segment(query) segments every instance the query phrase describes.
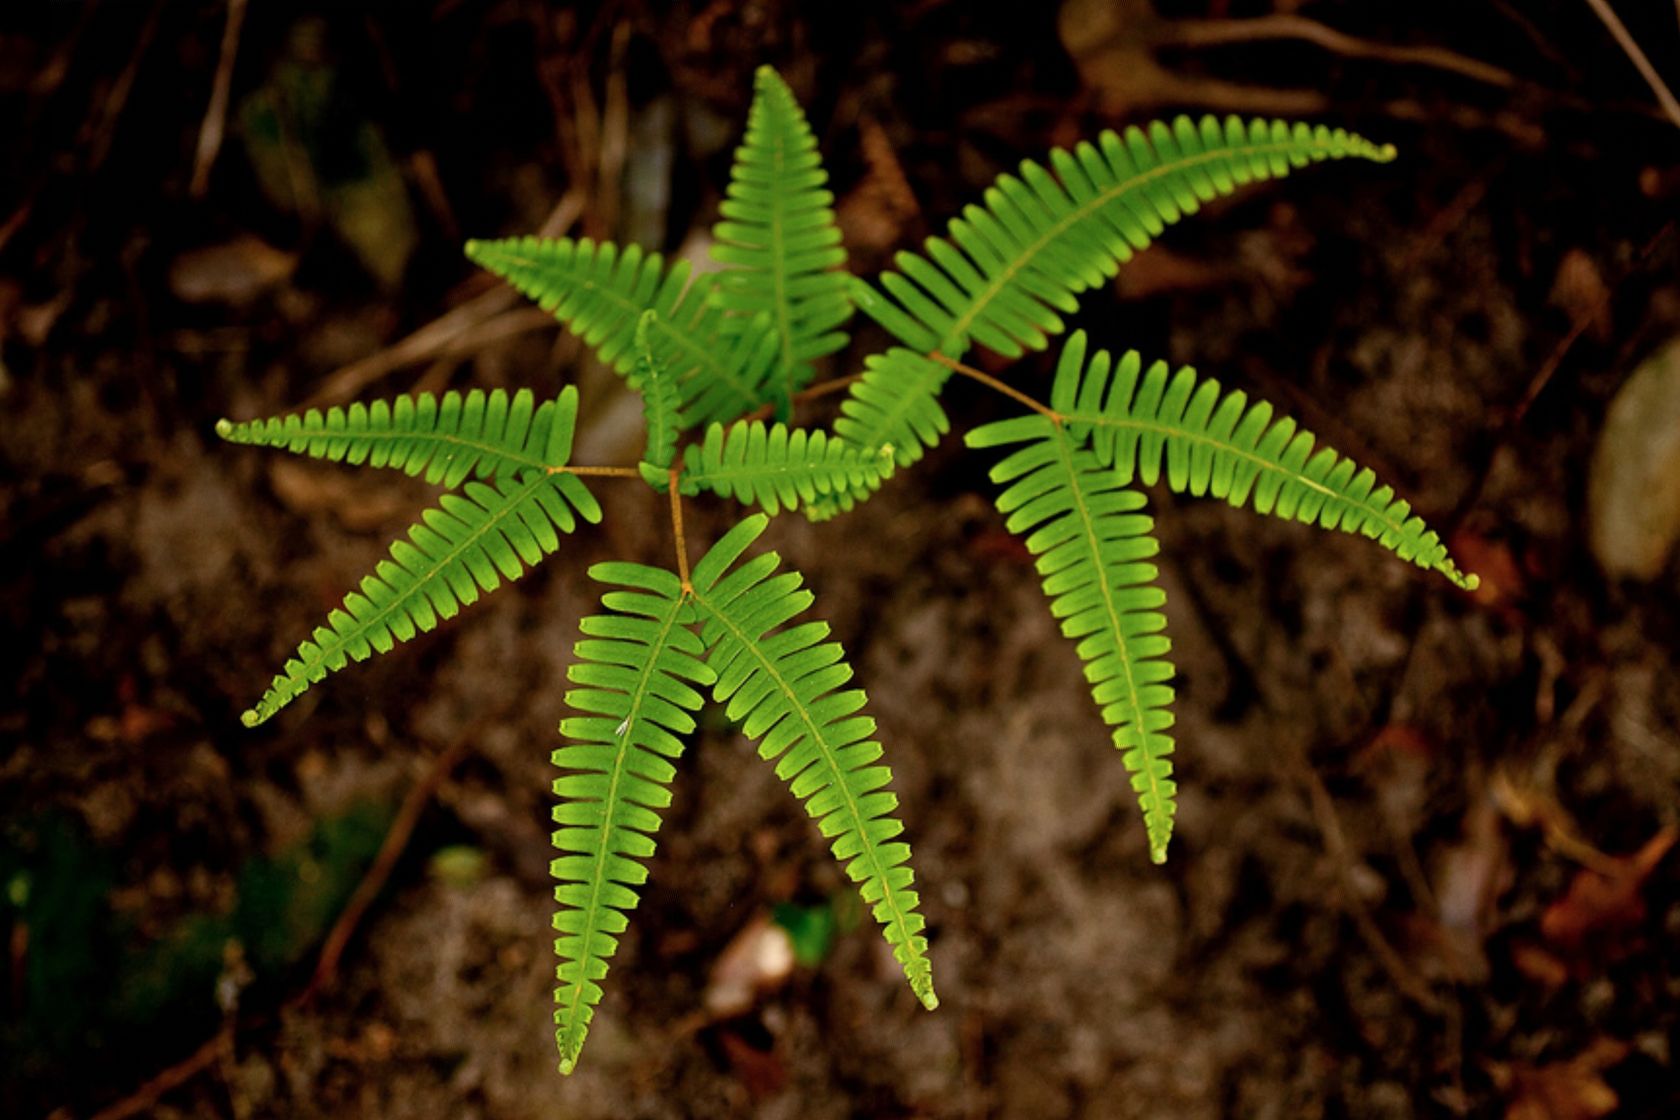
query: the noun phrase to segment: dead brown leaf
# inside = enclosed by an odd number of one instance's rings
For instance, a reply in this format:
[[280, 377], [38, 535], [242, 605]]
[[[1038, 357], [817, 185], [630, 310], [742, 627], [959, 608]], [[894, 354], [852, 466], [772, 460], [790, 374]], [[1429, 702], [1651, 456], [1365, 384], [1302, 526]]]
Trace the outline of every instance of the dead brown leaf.
[[727, 945], [714, 964], [703, 999], [707, 1012], [715, 1019], [730, 1018], [750, 1010], [760, 994], [775, 990], [785, 983], [796, 962], [791, 940], [786, 930], [762, 913], [753, 918]]
[[1613, 1039], [1601, 1038], [1575, 1057], [1563, 1061], [1537, 1065], [1521, 1062], [1491, 1065], [1489, 1072], [1507, 1100], [1506, 1120], [1597, 1120], [1615, 1110], [1619, 1103], [1616, 1093], [1603, 1079], [1602, 1074], [1622, 1061], [1630, 1050], [1627, 1044]]
[[1548, 302], [1566, 311], [1572, 323], [1586, 322], [1590, 324], [1589, 333], [1595, 341], [1604, 342], [1611, 336], [1613, 328], [1610, 303], [1610, 291], [1597, 264], [1585, 251], [1575, 248], [1567, 251], [1559, 264]]
[[1550, 904], [1542, 915], [1540, 927], [1545, 940], [1568, 956], [1579, 956], [1594, 951], [1614, 958], [1627, 950], [1622, 936], [1645, 920], [1646, 910], [1642, 887], [1680, 835], [1680, 827], [1670, 825], [1660, 830], [1635, 854], [1614, 860], [1610, 870], [1584, 869], [1576, 874], [1564, 896]]
[[248, 306], [265, 292], [289, 278], [297, 266], [297, 255], [274, 248], [247, 233], [225, 242], [183, 252], [171, 262], [168, 275], [169, 288], [180, 299], [189, 303], [220, 303], [235, 307]]
[[881, 253], [900, 242], [905, 228], [921, 211], [885, 129], [869, 116], [859, 119], [859, 140], [868, 170], [863, 180], [840, 201], [836, 217], [844, 235], [844, 241], [854, 252]]

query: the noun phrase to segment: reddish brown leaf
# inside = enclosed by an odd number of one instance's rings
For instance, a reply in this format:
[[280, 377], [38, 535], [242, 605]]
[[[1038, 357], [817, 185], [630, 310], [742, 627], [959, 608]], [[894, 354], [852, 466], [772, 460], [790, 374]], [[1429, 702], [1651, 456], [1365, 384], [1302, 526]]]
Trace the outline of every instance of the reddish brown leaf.
[[1644, 884], [1680, 834], [1680, 828], [1671, 825], [1661, 829], [1638, 853], [1615, 860], [1607, 870], [1584, 869], [1577, 873], [1564, 896], [1547, 907], [1541, 919], [1541, 931], [1546, 940], [1568, 955], [1579, 955], [1592, 948], [1614, 955], [1616, 936], [1643, 922], [1647, 910], [1641, 892]]
[[1615, 1110], [1619, 1102], [1616, 1094], [1601, 1075], [1624, 1059], [1629, 1049], [1628, 1044], [1604, 1037], [1573, 1058], [1537, 1066], [1522, 1062], [1496, 1065], [1490, 1068], [1490, 1074], [1507, 1099], [1506, 1120], [1598, 1120]]

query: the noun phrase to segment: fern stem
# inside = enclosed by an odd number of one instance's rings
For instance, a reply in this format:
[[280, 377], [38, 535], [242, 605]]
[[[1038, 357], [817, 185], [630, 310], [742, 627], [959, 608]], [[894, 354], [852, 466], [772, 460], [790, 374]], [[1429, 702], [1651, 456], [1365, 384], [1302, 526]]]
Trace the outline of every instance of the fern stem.
[[680, 466], [674, 465], [669, 469], [668, 480], [668, 491], [670, 498], [670, 508], [680, 582], [685, 595], [692, 594], [693, 589], [691, 580], [686, 539], [684, 530], [682, 504], [679, 486]]
[[637, 468], [633, 467], [603, 466], [573, 466], [569, 465], [555, 468], [549, 468], [549, 473], [561, 473], [585, 476], [640, 478], [641, 474]]
[[1060, 427], [1065, 420], [1062, 415], [1022, 392], [979, 370], [936, 351], [927, 355], [930, 359], [945, 366], [955, 372], [978, 382], [1004, 395], [1047, 418]]
[[[790, 405], [797, 405], [824, 396], [842, 392], [863, 378], [863, 374], [851, 374], [820, 382], [796, 393], [790, 399]], [[768, 420], [775, 414], [775, 403], [771, 402], [763, 405], [740, 418], [747, 421]]]

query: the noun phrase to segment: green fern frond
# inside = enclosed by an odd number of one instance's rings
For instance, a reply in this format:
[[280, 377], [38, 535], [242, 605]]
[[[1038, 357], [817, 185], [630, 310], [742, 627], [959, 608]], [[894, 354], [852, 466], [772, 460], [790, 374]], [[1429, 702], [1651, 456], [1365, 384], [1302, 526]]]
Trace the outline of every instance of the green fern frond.
[[582, 619], [568, 678], [581, 687], [569, 690], [565, 702], [579, 714], [563, 720], [560, 732], [575, 742], [553, 752], [554, 765], [573, 772], [557, 779], [554, 844], [560, 855], [552, 865], [559, 908], [554, 917], [558, 958], [555, 1021], [561, 1073], [573, 1071], [601, 994], [600, 985], [648, 871], [639, 861], [653, 855], [661, 811], [670, 805], [669, 783], [703, 697], [689, 685], [711, 686], [716, 676], [701, 659], [705, 651], [691, 625], [697, 618], [676, 574], [630, 563], [604, 563], [589, 569], [593, 579], [627, 589], [606, 592], [602, 601], [608, 612]]
[[720, 206], [722, 218], [714, 227], [713, 259], [729, 267], [719, 275], [715, 302], [733, 314], [770, 313], [779, 342], [777, 398], [785, 400], [811, 380], [813, 360], [844, 347], [847, 335], [839, 329], [852, 314], [845, 275], [840, 269], [846, 259], [815, 139], [794, 94], [772, 68], [759, 67], [745, 136], [737, 151], [726, 198]]
[[1218, 382], [1184, 366], [1174, 374], [1159, 360], [1145, 369], [1137, 352], [1127, 352], [1116, 362], [1103, 350], [1086, 357], [1086, 336], [1076, 331], [1062, 352], [1053, 386], [1051, 407], [1064, 417], [1075, 442], [1088, 439], [1098, 461], [1114, 470], [1118, 484], [1155, 484], [1165, 463], [1167, 483], [1174, 491], [1222, 498], [1231, 505], [1365, 536], [1421, 568], [1438, 572], [1462, 588], [1473, 591], [1479, 580], [1458, 570], [1442, 541], [1389, 486], [1378, 486], [1376, 476], [1326, 446], [1315, 450], [1315, 437], [1262, 401], [1251, 403], [1243, 391], [1224, 392]]
[[[895, 348], [867, 357], [863, 375], [849, 387], [834, 424], [835, 435], [862, 452], [888, 453], [900, 467], [914, 464], [949, 431], [950, 423], [937, 398], [951, 372], [948, 367], [904, 348]], [[807, 504], [805, 512], [810, 521], [821, 522], [848, 510], [871, 495], [876, 486], [852, 486]]]
[[1044, 416], [1033, 415], [990, 424], [968, 433], [967, 444], [979, 448], [1026, 442], [990, 471], [992, 481], [1008, 486], [996, 500], [1011, 532], [1024, 535], [1064, 635], [1076, 642], [1094, 698], [1129, 771], [1141, 804], [1152, 860], [1164, 863], [1174, 820], [1176, 784], [1171, 775], [1173, 673], [1161, 607], [1166, 597], [1155, 583], [1157, 568], [1146, 561], [1159, 551], [1141, 493], [1122, 488], [1114, 474], [1089, 451], [1078, 447], [1067, 431]]
[[470, 480], [460, 493], [447, 493], [410, 528], [407, 539], [392, 543], [389, 560], [384, 560], [298, 648], [257, 704], [241, 716], [246, 727], [263, 723], [312, 685], [353, 661], [363, 661], [434, 627], [507, 579], [513, 581], [559, 547], [557, 532], [571, 533], [579, 516], [592, 523], [601, 520], [601, 508], [576, 475], [529, 470], [517, 478], [498, 478], [493, 485]]
[[776, 339], [768, 318], [730, 321], [710, 298], [715, 286], [711, 277], [698, 277], [690, 284], [691, 265], [679, 260], [668, 271], [660, 254], [593, 241], [522, 237], [491, 241], [468, 241], [465, 252], [475, 263], [501, 277], [552, 314], [595, 349], [600, 359], [622, 375], [632, 374], [635, 360], [635, 333], [642, 311], [655, 310], [660, 318], [649, 330], [655, 353], [680, 388], [685, 426], [732, 419], [756, 408], [764, 398], [764, 386], [774, 373]]
[[1096, 144], [1080, 143], [1071, 154], [1058, 148], [1049, 155], [1053, 175], [1036, 162], [1023, 160], [1018, 175], [1003, 174], [983, 195], [984, 206], [971, 205], [948, 226], [948, 237], [927, 239], [924, 256], [902, 251], [894, 258], [899, 270], [880, 276], [886, 294], [857, 300], [857, 305], [913, 350], [959, 356], [973, 339], [1008, 357], [1047, 346], [1047, 337], [1064, 329], [1059, 314], [1075, 311], [1077, 294], [1106, 282], [1124, 262], [1181, 217], [1253, 180], [1282, 176], [1295, 167], [1330, 158], [1393, 159], [1393, 150], [1340, 130], [1276, 121], [1203, 118], [1198, 123], [1182, 116], [1167, 124], [1102, 133]]
[[875, 915], [916, 996], [930, 1009], [937, 1006], [918, 896], [914, 890], [909, 845], [894, 839], [902, 833], [887, 765], [874, 765], [882, 755], [872, 718], [858, 714], [867, 700], [860, 689], [837, 691], [853, 674], [838, 643], [824, 641], [830, 631], [825, 623], [813, 622], [782, 628], [813, 602], [798, 572], [775, 573], [780, 561], [776, 553], [765, 553], [736, 566], [745, 549], [761, 534], [769, 519], [761, 514], [750, 516], [724, 536], [692, 570], [693, 595], [702, 620], [701, 637], [709, 651], [707, 662], [718, 675], [713, 694], [776, 770], [832, 843], [832, 850]]
[[[569, 387], [558, 399], [534, 408], [533, 392], [523, 388], [511, 397], [505, 390], [446, 392], [440, 400], [429, 393], [353, 405], [246, 422], [217, 421], [216, 433], [229, 442], [278, 448], [319, 459], [397, 469], [454, 490], [467, 478], [511, 477], [522, 471], [563, 465], [569, 451], [576, 420], [576, 392]], [[561, 451], [558, 460], [548, 457], [551, 439]]]
[[762, 421], [740, 421], [726, 429], [718, 423], [710, 426], [702, 443], [689, 447], [680, 477], [682, 494], [692, 495], [705, 490], [746, 503], [757, 503], [770, 515], [837, 495], [874, 491], [893, 470], [891, 451], [863, 451], [819, 430], [791, 429], [781, 423], [769, 425]]
[[680, 426], [679, 413], [680, 401], [676, 385], [654, 352], [650, 334], [658, 320], [658, 313], [648, 309], [639, 319], [635, 335], [636, 364], [629, 383], [642, 396], [646, 438], [642, 461], [643, 472], [651, 483], [657, 475], [661, 489], [665, 485], [664, 473], [673, 462]]
[[949, 431], [949, 420], [938, 402], [938, 395], [951, 372], [946, 366], [900, 347], [866, 358], [865, 371], [841, 403], [841, 415], [834, 423], [834, 431], [851, 445], [866, 451], [889, 450], [899, 466], [908, 466], [917, 461]]

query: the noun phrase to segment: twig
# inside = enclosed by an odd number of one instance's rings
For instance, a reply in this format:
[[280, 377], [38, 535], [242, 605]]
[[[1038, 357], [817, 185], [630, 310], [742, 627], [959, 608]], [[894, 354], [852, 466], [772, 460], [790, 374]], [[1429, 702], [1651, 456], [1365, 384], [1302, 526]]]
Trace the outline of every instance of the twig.
[[142, 60], [155, 34], [165, 6], [164, 0], [158, 0], [138, 32], [130, 58], [111, 89], [102, 117], [88, 145], [89, 156], [87, 167], [89, 173], [99, 169], [108, 154], [115, 135], [117, 125], [133, 87]]
[[1158, 41], [1163, 45], [1205, 47], [1264, 40], [1290, 39], [1307, 42], [1340, 56], [1435, 68], [1502, 88], [1511, 88], [1519, 84], [1516, 76], [1506, 70], [1440, 47], [1392, 45], [1358, 39], [1309, 18], [1288, 14], [1233, 20], [1173, 20], [1165, 24]]
[[1576, 342], [1609, 305], [1618, 287], [1637, 271], [1645, 266], [1676, 229], [1676, 221], [1670, 220], [1648, 241], [1632, 264], [1621, 273], [1592, 307], [1579, 310], [1570, 330], [1536, 371], [1518, 402], [1510, 409], [1495, 435], [1492, 445], [1483, 459], [1481, 468], [1450, 516], [1444, 519], [1445, 527], [1443, 535], [1450, 537], [1480, 499], [1490, 479], [1499, 454], [1515, 436], [1533, 405], [1552, 380]]
[[189, 1081], [215, 1062], [220, 1055], [231, 1049], [234, 1037], [233, 1023], [226, 1024], [189, 1057], [161, 1071], [129, 1096], [95, 1114], [91, 1120], [123, 1120], [151, 1110], [163, 1095]]
[[[341, 368], [329, 375], [304, 406], [316, 406], [344, 402], [398, 369], [446, 354], [464, 352], [469, 346], [518, 331], [489, 330], [490, 322], [519, 302], [518, 293], [505, 286], [498, 286], [448, 311], [389, 347]], [[582, 196], [574, 190], [563, 196], [539, 231], [541, 237], [558, 237], [574, 224], [583, 208]], [[538, 311], [524, 311], [528, 319], [518, 320], [518, 330], [526, 329], [525, 323], [535, 324]]]
[[211, 95], [200, 131], [189, 193], [194, 199], [203, 199], [208, 189], [210, 172], [223, 140], [233, 69], [247, 0], [228, 0], [227, 17]]
[[1664, 112], [1671, 122], [1680, 128], [1680, 104], [1627, 29], [1606, 0], [1587, 0], [1588, 4], [1602, 21], [1652, 90]]
[[[453, 745], [436, 756], [424, 776], [409, 790], [374, 859], [323, 942], [314, 971], [307, 985], [282, 1005], [288, 1009], [302, 1007], [333, 983], [339, 961], [362, 918], [384, 887], [407, 846], [423, 812], [443, 782], [467, 752], [474, 735], [465, 732]], [[91, 1120], [123, 1120], [150, 1111], [163, 1095], [187, 1083], [231, 1050], [238, 1028], [252, 1028], [266, 1022], [271, 1015], [263, 1014], [236, 1021], [230, 1019], [192, 1055], [158, 1073], [130, 1095], [95, 1114]]]
[[1016, 401], [1059, 425], [1064, 421], [1061, 415], [1028, 395], [979, 370], [952, 359], [936, 351], [928, 355], [930, 359], [945, 366], [955, 372], [978, 382]]
[[1352, 857], [1332, 799], [1322, 780], [1298, 746], [1291, 744], [1287, 751], [1307, 790], [1312, 810], [1327, 852], [1336, 865], [1344, 907], [1379, 964], [1399, 991], [1423, 1009], [1436, 1014], [1443, 1014], [1446, 1006], [1411, 970], [1383, 934], [1358, 894], [1352, 878]]
[[[795, 405], [843, 391], [862, 379], [863, 374], [852, 374], [823, 381], [799, 391], [790, 398], [790, 404]], [[775, 403], [767, 403], [740, 418], [747, 421], [768, 419], [775, 414]]]
[[323, 944], [314, 973], [308, 985], [291, 1002], [294, 1006], [303, 1004], [334, 981], [339, 959], [364, 914], [383, 888], [405, 849], [422, 814], [448, 775], [467, 752], [467, 739], [463, 736], [436, 757], [423, 777], [410, 788], [376, 856], [338, 917]]

